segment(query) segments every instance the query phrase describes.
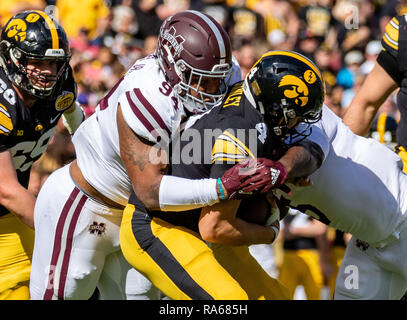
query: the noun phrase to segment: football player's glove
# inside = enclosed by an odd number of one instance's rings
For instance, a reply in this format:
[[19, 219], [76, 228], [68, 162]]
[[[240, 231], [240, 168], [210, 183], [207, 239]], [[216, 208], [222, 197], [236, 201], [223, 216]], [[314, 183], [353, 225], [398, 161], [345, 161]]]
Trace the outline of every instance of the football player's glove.
[[242, 187], [242, 191], [246, 193], [253, 192], [267, 193], [271, 189], [283, 185], [287, 177], [287, 171], [282, 163], [273, 161], [269, 159], [263, 158], [258, 158], [256, 161], [256, 166], [255, 173], [253, 174], [244, 181], [241, 186]]
[[218, 179], [226, 193], [221, 199], [243, 198], [247, 196], [252, 194], [252, 192], [243, 192], [242, 187], [243, 189], [242, 183], [252, 175], [257, 175], [256, 169], [258, 165], [258, 161], [255, 159], [248, 159], [238, 163], [231, 168], [226, 171], [222, 177]]

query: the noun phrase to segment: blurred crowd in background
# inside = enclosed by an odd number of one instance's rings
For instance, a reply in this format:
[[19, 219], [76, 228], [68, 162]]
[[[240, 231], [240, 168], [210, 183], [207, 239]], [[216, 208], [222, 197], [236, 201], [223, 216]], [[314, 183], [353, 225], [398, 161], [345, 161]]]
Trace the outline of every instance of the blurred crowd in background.
[[[296, 0], [289, 1], [271, 0], [50, 0], [0, 0], [0, 26], [4, 25], [12, 15], [25, 9], [40, 9], [54, 16], [62, 24], [70, 39], [72, 54], [71, 64], [78, 87], [78, 102], [82, 104], [88, 117], [92, 114], [98, 102], [131, 66], [136, 60], [154, 52], [161, 23], [172, 14], [187, 9], [199, 10], [213, 16], [229, 32], [235, 56], [240, 64], [243, 78], [262, 54], [269, 50], [294, 50], [312, 59], [319, 67], [326, 83], [326, 104], [341, 117], [372, 67], [381, 49], [381, 39], [386, 25], [393, 16], [407, 13], [407, 1], [399, 0]], [[67, 132], [60, 123], [58, 129], [44, 156], [33, 166], [30, 188], [36, 194], [49, 173], [76, 157]], [[398, 119], [394, 93], [381, 108]]]
[[[9, 0], [0, 2], [0, 26], [4, 25], [13, 14], [25, 9], [40, 9], [54, 16], [62, 25], [70, 38], [72, 54], [71, 64], [78, 87], [78, 100], [84, 107], [87, 117], [92, 114], [98, 102], [136, 60], [154, 52], [161, 23], [169, 16], [179, 11], [193, 9], [212, 15], [229, 33], [234, 51], [234, 55], [240, 64], [243, 77], [262, 54], [269, 50], [295, 50], [315, 61], [321, 70], [326, 83], [327, 94], [325, 103], [341, 116], [366, 76], [370, 71], [381, 48], [380, 40], [386, 24], [393, 16], [407, 12], [407, 1], [393, 0], [294, 0], [290, 1], [270, 0], [46, 0]], [[74, 151], [69, 142], [70, 138], [63, 132], [54, 138], [45, 157], [51, 160], [37, 163], [34, 168], [43, 170], [41, 177], [74, 158]], [[394, 96], [388, 99], [383, 107], [397, 117]], [[37, 183], [32, 182], [32, 189], [38, 189], [42, 182], [38, 179]], [[43, 162], [46, 168], [40, 168]]]

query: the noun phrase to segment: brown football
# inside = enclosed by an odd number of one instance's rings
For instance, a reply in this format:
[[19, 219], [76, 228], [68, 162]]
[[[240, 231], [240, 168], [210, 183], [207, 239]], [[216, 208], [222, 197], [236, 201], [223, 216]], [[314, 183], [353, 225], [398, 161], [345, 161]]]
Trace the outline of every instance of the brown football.
[[269, 217], [271, 210], [270, 204], [269, 204], [264, 195], [255, 195], [243, 200], [242, 200], [238, 209], [236, 216], [248, 222], [264, 225]]

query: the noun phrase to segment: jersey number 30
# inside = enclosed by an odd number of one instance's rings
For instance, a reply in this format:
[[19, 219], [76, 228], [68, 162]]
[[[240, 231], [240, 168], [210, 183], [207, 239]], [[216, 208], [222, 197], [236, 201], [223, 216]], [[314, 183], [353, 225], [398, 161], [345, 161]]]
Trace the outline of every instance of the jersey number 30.
[[16, 170], [23, 172], [30, 168], [33, 162], [41, 156], [46, 150], [48, 143], [50, 139], [54, 134], [56, 127], [53, 127], [41, 136], [38, 141], [27, 141], [19, 143], [11, 148], [11, 154], [13, 161], [14, 166]]

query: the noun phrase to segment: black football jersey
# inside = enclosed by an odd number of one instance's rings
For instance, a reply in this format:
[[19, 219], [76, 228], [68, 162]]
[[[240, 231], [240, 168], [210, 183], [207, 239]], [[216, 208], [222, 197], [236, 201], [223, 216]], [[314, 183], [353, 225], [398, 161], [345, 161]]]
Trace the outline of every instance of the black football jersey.
[[397, 95], [397, 105], [400, 111], [401, 119], [399, 123], [398, 123], [396, 135], [398, 144], [406, 148], [407, 148], [407, 57], [405, 53], [407, 49], [407, 24], [406, 19], [407, 15], [403, 15], [401, 16], [393, 17], [386, 26], [384, 34], [381, 41], [383, 49], [379, 55], [377, 61], [401, 88]]
[[[70, 107], [76, 98], [76, 85], [74, 81], [71, 68], [68, 67], [62, 79], [62, 90], [56, 98], [51, 100], [38, 99], [34, 105], [29, 108], [24, 106], [2, 68], [0, 66], [0, 153], [10, 149], [13, 163], [17, 174], [19, 183], [24, 187], [28, 187], [29, 177], [32, 164], [46, 151], [47, 145], [56, 130], [57, 123], [63, 112]], [[0, 215], [9, 212], [6, 208], [0, 205]]]
[[210, 178], [217, 178], [222, 176], [225, 171], [237, 163], [247, 158], [272, 157], [266, 153], [272, 150], [268, 136], [267, 127], [262, 115], [248, 101], [243, 94], [242, 81], [233, 87], [221, 105], [214, 108], [181, 133], [179, 141], [174, 141], [172, 145], [171, 162], [171, 169], [172, 175], [193, 179]]
[[[178, 139], [173, 141], [171, 145], [171, 158], [170, 171], [172, 175], [190, 179], [215, 178], [222, 177], [225, 171], [243, 159], [263, 157], [273, 158], [272, 152], [273, 148], [271, 139], [268, 135], [267, 128], [262, 115], [253, 107], [243, 94], [243, 82], [239, 82], [233, 87], [221, 104], [202, 116], [192, 125], [183, 130]], [[198, 232], [197, 227], [201, 209], [182, 212], [151, 212], [152, 216], [158, 217], [172, 224], [184, 226]]]

